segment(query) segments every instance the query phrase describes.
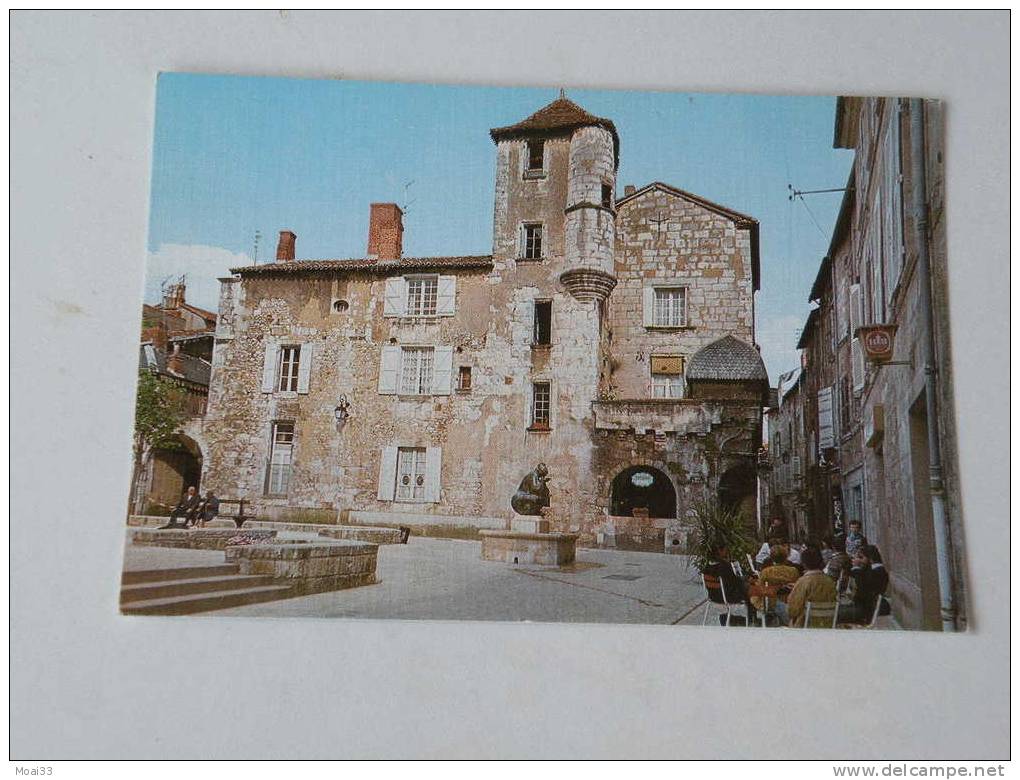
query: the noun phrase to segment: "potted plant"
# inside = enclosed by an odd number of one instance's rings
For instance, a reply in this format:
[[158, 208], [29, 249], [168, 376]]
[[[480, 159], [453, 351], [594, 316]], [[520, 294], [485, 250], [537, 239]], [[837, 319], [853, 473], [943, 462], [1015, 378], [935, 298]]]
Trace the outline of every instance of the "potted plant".
[[728, 548], [730, 560], [743, 564], [747, 554], [754, 554], [758, 547], [750, 528], [746, 514], [739, 510], [726, 508], [715, 502], [707, 501], [696, 504], [692, 509], [690, 516], [692, 531], [689, 538], [689, 563], [700, 572], [710, 563], [716, 560], [717, 551], [723, 547]]

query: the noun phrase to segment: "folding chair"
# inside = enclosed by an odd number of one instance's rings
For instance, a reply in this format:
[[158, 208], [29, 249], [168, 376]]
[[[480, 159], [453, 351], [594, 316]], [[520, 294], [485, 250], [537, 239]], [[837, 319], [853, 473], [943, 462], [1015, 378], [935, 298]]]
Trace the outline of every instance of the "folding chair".
[[[807, 602], [804, 618], [804, 627], [809, 628], [835, 628], [837, 623], [838, 611], [838, 602]], [[814, 618], [815, 624], [811, 623]]]
[[717, 614], [723, 614], [722, 610], [725, 610], [726, 619], [724, 625], [728, 627], [730, 623], [731, 611], [733, 606], [741, 606], [744, 602], [730, 602], [725, 590], [725, 586], [721, 579], [713, 575], [702, 574], [703, 584], [706, 590], [707, 598], [702, 625], [706, 625], [710, 611], [713, 605], [721, 609]]
[[[889, 603], [884, 595], [881, 595], [876, 599], [876, 603], [871, 620], [864, 628], [869, 629], [875, 629], [877, 626], [877, 622], [881, 612], [883, 603]], [[891, 604], [890, 609], [891, 611]]]
[[751, 553], [746, 553], [746, 559], [748, 564], [751, 572], [755, 574], [759, 574], [759, 570]]

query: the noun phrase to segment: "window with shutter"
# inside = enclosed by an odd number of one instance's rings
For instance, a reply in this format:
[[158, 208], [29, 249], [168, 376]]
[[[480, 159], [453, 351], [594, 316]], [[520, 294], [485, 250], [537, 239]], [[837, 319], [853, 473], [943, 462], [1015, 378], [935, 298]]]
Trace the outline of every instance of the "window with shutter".
[[833, 387], [828, 387], [820, 389], [817, 394], [818, 416], [818, 448], [823, 450], [835, 447], [835, 438], [833, 420]]
[[862, 326], [863, 322], [861, 287], [860, 284], [851, 284], [849, 295], [849, 318], [850, 336], [854, 338], [858, 328]]
[[300, 346], [300, 362], [298, 368], [298, 378], [296, 391], [300, 394], [307, 394], [309, 389], [314, 349], [314, 344], [310, 342]]
[[401, 353], [401, 370], [400, 393], [407, 395], [426, 395], [431, 394], [434, 374], [434, 347], [404, 347]]
[[862, 390], [865, 384], [865, 368], [863, 352], [859, 339], [855, 338], [851, 341], [851, 362], [853, 385], [853, 390], [856, 392]]
[[903, 238], [902, 185], [902, 172], [900, 127], [900, 100], [895, 100], [891, 102], [891, 109], [883, 144], [883, 245], [886, 301], [891, 304], [902, 270], [904, 249]]
[[277, 372], [279, 379], [277, 389], [282, 392], [296, 392], [298, 388], [299, 373], [301, 356], [301, 348], [297, 345], [288, 345], [280, 348], [279, 353], [279, 364]]
[[434, 348], [433, 373], [431, 387], [432, 395], [450, 395], [452, 387], [453, 371], [453, 348], [449, 346], [442, 346]]
[[455, 313], [456, 289], [456, 277], [452, 276], [439, 276], [438, 279], [436, 308], [435, 313], [439, 316], [453, 316]]
[[395, 501], [421, 502], [425, 500], [426, 492], [426, 448], [399, 448], [397, 452]]
[[264, 347], [264, 357], [262, 383], [261, 389], [263, 393], [271, 393], [275, 391], [278, 366], [278, 346], [275, 342], [267, 341]]
[[406, 305], [406, 315], [412, 317], [434, 316], [437, 314], [438, 300], [439, 276], [424, 276], [420, 277], [406, 277], [407, 300]]
[[396, 345], [387, 345], [382, 348], [380, 359], [380, 365], [378, 389], [379, 394], [396, 394], [398, 389], [401, 361], [401, 347]]
[[438, 447], [426, 447], [424, 502], [438, 503], [440, 500], [441, 456], [442, 449]]
[[377, 498], [382, 501], [394, 501], [395, 495], [398, 448], [394, 446], [383, 447], [381, 455]]
[[403, 277], [392, 277], [387, 279], [385, 283], [384, 302], [384, 316], [389, 317], [399, 317], [405, 314], [407, 301], [406, 282]]
[[294, 431], [294, 422], [275, 422], [272, 427], [269, 461], [266, 480], [266, 494], [273, 496], [284, 496], [288, 493], [293, 461]]

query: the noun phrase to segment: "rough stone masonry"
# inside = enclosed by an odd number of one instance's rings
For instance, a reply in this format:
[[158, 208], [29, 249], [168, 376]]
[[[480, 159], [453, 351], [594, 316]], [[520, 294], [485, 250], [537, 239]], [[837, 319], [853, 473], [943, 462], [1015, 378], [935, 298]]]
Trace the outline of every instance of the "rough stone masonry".
[[296, 260], [294, 234], [283, 230], [277, 263], [233, 269], [222, 285], [207, 418], [201, 436], [204, 486], [230, 498], [244, 498], [263, 519], [341, 519], [348, 522], [471, 529], [504, 527], [511, 515], [509, 499], [522, 477], [542, 461], [549, 466], [552, 531], [579, 534], [581, 543], [664, 550], [679, 537], [694, 502], [709, 497], [753, 509], [756, 486], [754, 464], [768, 379], [754, 343], [754, 296], [759, 280], [758, 225], [754, 219], [669, 185], [655, 183], [615, 196], [620, 141], [614, 124], [561, 97], [521, 122], [489, 131], [497, 150], [492, 254], [417, 258], [402, 257], [402, 216], [396, 204], [372, 204], [368, 257], [342, 260]]

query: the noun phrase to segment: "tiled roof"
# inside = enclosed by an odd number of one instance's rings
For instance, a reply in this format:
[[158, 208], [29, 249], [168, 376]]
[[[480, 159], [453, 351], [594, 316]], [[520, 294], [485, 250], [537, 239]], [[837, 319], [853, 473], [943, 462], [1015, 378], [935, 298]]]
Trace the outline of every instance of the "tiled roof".
[[182, 303], [181, 308], [191, 312], [201, 318], [215, 322], [217, 318], [217, 314], [215, 313], [187, 303]]
[[283, 275], [361, 271], [383, 274], [404, 272], [410, 270], [417, 271], [451, 269], [487, 269], [492, 267], [492, 255], [481, 256], [459, 256], [404, 258], [393, 260], [381, 260], [373, 258], [306, 260], [275, 262], [261, 265], [232, 268], [231, 273], [247, 276], [260, 275]]
[[768, 382], [767, 372], [758, 350], [753, 346], [732, 336], [726, 336], [700, 349], [691, 359], [686, 370], [687, 380], [726, 381], [757, 381]]
[[817, 323], [820, 312], [820, 308], [815, 308], [810, 311], [797, 343], [797, 349], [803, 349], [807, 347], [808, 341]]
[[582, 108], [572, 101], [561, 95], [561, 96], [525, 119], [513, 125], [490, 129], [490, 135], [494, 141], [552, 131], [572, 129], [587, 126], [600, 126], [610, 131], [616, 139], [617, 134], [615, 126], [611, 120], [593, 115]]
[[183, 371], [179, 374], [168, 370], [166, 352], [155, 347], [149, 343], [144, 343], [140, 346], [139, 361], [139, 370], [152, 370], [158, 374], [183, 379], [190, 382], [207, 386], [209, 385], [211, 372], [211, 365], [205, 360], [182, 352], [179, 356]]

